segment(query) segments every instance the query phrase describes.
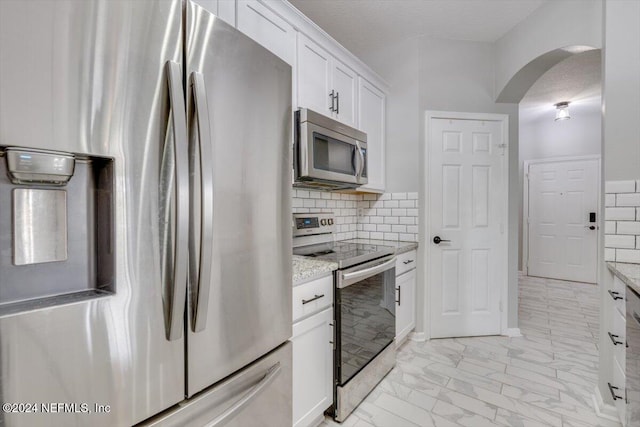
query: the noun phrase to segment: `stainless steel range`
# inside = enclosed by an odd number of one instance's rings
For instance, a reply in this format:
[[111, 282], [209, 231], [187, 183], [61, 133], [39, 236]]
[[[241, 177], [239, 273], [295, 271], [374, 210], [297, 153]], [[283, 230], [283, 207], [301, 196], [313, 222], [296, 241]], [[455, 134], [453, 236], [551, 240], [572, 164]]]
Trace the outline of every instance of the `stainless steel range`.
[[293, 251], [295, 255], [307, 256], [338, 263], [339, 267], [334, 274], [334, 318], [335, 322], [334, 379], [334, 403], [329, 412], [337, 421], [342, 422], [386, 375], [395, 365], [395, 277], [395, 248], [382, 245], [371, 245], [346, 241], [333, 241], [337, 221], [332, 213], [294, 214], [293, 229]]

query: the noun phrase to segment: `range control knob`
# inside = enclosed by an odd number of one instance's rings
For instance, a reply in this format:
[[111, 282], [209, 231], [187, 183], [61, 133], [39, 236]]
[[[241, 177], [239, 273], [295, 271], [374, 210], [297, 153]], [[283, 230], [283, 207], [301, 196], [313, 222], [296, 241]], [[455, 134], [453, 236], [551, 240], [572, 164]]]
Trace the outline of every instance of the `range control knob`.
[[329, 219], [328, 220], [328, 225], [330, 225], [330, 226], [334, 224], [334, 220], [331, 218]]
[[325, 219], [321, 219], [320, 222], [321, 226], [326, 226], [327, 224], [327, 220]]

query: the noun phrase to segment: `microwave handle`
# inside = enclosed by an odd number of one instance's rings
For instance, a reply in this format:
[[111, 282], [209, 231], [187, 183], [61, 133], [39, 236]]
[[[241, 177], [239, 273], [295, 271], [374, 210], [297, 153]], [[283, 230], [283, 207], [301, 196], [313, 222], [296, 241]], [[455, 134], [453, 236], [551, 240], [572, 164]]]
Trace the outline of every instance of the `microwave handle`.
[[362, 147], [360, 147], [360, 141], [356, 141], [356, 150], [358, 150], [358, 156], [360, 159], [360, 164], [358, 168], [358, 173], [357, 171], [356, 176], [361, 177], [364, 172], [364, 167], [365, 163], [364, 159], [364, 155], [362, 152]]

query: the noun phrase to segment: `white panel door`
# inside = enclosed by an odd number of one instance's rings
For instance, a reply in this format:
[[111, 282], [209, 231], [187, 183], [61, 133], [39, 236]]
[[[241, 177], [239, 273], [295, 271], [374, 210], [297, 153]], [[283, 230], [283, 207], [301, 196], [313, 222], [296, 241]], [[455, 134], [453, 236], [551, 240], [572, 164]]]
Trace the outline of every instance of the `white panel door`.
[[329, 53], [311, 40], [301, 33], [298, 33], [297, 48], [298, 57], [297, 59], [298, 107], [311, 109], [315, 111], [328, 116], [332, 116], [331, 79], [331, 71], [332, 59]]
[[[429, 125], [429, 197], [430, 215], [429, 240], [430, 247], [429, 268], [431, 291], [431, 338], [443, 337], [492, 335], [501, 333], [501, 289], [506, 277], [507, 255], [503, 236], [506, 218], [505, 205], [507, 188], [505, 180], [506, 160], [502, 123], [497, 121], [459, 120], [431, 118]], [[442, 240], [438, 245], [436, 237]]]
[[332, 86], [336, 93], [336, 100], [334, 109], [335, 117], [341, 122], [356, 128], [356, 106], [357, 74], [348, 67], [337, 60], [334, 60], [334, 65], [332, 69]]
[[367, 172], [368, 184], [359, 188], [358, 191], [384, 192], [385, 186], [385, 164], [384, 160], [385, 152], [385, 94], [360, 76], [358, 88], [358, 128], [367, 134]]
[[596, 283], [597, 245], [597, 222], [590, 222], [590, 213], [598, 213], [599, 173], [599, 159], [530, 164], [528, 174], [529, 193], [528, 216], [528, 275], [533, 276], [592, 283]]

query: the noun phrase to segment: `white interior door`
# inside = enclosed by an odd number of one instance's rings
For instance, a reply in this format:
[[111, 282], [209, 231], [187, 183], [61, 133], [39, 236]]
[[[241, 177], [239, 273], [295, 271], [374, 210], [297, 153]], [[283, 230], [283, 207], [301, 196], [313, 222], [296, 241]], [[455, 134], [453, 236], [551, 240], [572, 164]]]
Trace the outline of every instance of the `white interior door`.
[[529, 164], [528, 177], [529, 190], [528, 217], [528, 274], [533, 276], [592, 283], [596, 283], [597, 247], [597, 217], [590, 223], [590, 212], [594, 215], [598, 212], [599, 174], [599, 159]]
[[[492, 335], [501, 333], [501, 293], [507, 277], [506, 226], [506, 149], [503, 122], [498, 120], [468, 120], [431, 118], [429, 122], [429, 182], [427, 191], [429, 195], [429, 249], [428, 270], [431, 293], [431, 338], [463, 336]], [[436, 236], [442, 240], [438, 245]]]

